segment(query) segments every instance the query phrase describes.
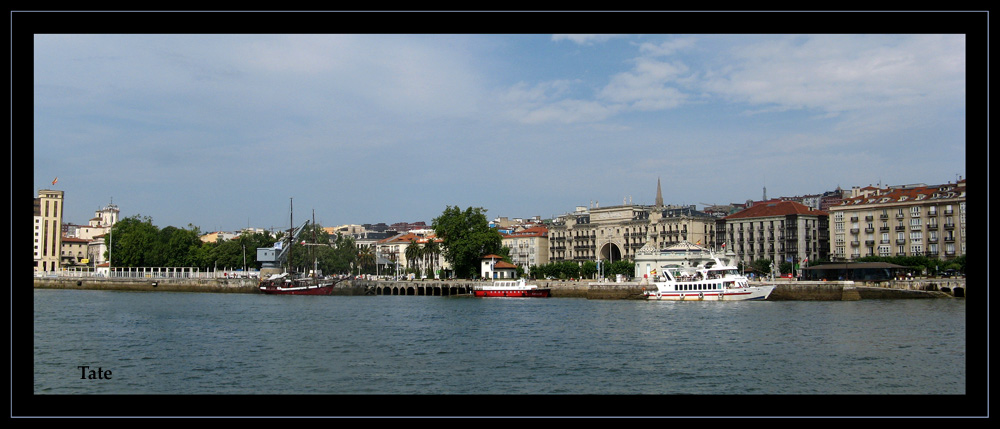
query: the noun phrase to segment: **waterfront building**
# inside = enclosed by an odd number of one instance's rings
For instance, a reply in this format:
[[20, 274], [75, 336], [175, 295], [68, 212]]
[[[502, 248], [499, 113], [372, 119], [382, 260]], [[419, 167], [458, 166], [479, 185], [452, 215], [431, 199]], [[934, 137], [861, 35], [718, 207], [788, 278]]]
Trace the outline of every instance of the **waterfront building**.
[[521, 229], [514, 230], [510, 233], [502, 234], [502, 245], [508, 247], [510, 250], [509, 256], [514, 265], [522, 267], [526, 273], [530, 273], [530, 266], [543, 265], [549, 263], [549, 248], [548, 229], [543, 226], [537, 225]]
[[422, 251], [429, 240], [434, 240], [441, 249], [443, 240], [436, 237], [433, 230], [427, 229], [415, 229], [408, 232], [399, 233], [387, 238], [379, 240], [375, 243], [377, 257], [386, 259], [401, 272], [411, 267], [418, 268], [422, 271], [431, 266], [434, 270], [450, 271], [451, 267], [444, 257], [443, 249], [434, 255], [423, 255], [417, 260], [411, 261], [406, 256], [407, 247], [413, 245], [414, 239]]
[[718, 239], [721, 248], [734, 252], [738, 260], [746, 264], [762, 259], [768, 259], [775, 263], [775, 271], [782, 262], [801, 264], [810, 260], [816, 261], [827, 259], [829, 236], [829, 216], [827, 212], [816, 210], [794, 201], [768, 201], [754, 204], [748, 208], [719, 220], [719, 235]]
[[62, 227], [64, 192], [56, 190], [39, 190], [38, 198], [34, 198], [34, 272], [57, 271], [61, 265], [62, 241]]
[[485, 255], [481, 260], [480, 274], [482, 278], [491, 279], [513, 279], [517, 277], [517, 266], [507, 262], [503, 261], [501, 256], [493, 254]]
[[89, 262], [88, 249], [90, 240], [72, 237], [62, 237], [61, 254], [61, 266], [66, 267], [84, 265]]
[[965, 193], [965, 179], [937, 186], [915, 185], [882, 188], [870, 187], [853, 189], [851, 197], [830, 208], [833, 239], [830, 244], [831, 261], [849, 261], [867, 256], [923, 256], [947, 260], [966, 254]]
[[714, 247], [716, 238], [716, 217], [696, 210], [694, 206], [663, 206], [662, 191], [658, 180], [655, 205], [624, 204], [619, 206], [601, 207], [577, 207], [577, 211], [555, 218], [549, 228], [549, 250], [550, 262], [573, 261], [581, 264], [586, 261], [604, 261], [613, 262], [625, 259], [634, 261], [638, 250], [650, 242], [653, 248], [662, 249], [685, 240], [703, 246]]
[[116, 224], [119, 218], [119, 207], [112, 203], [95, 211], [95, 216], [89, 220], [87, 225], [79, 225], [68, 223], [63, 223], [63, 233], [64, 237], [78, 238], [86, 240], [93, 240], [97, 237], [106, 234], [114, 224]]
[[106, 264], [108, 262], [106, 256], [108, 250], [105, 239], [106, 235], [101, 235], [94, 238], [88, 242], [87, 249], [87, 257], [89, 260], [91, 265], [98, 267], [102, 264]]

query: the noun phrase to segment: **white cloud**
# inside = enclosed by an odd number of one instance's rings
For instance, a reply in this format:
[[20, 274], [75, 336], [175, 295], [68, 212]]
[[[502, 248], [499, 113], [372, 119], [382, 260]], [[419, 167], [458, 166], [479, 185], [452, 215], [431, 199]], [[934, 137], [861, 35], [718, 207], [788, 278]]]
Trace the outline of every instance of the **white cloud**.
[[610, 34], [556, 34], [552, 36], [552, 41], [570, 41], [582, 45], [590, 45], [605, 42], [612, 39], [623, 37], [626, 35]]
[[660, 110], [676, 107], [682, 103], [687, 97], [675, 87], [669, 85], [683, 75], [688, 72], [687, 67], [679, 62], [668, 63], [647, 58], [638, 58], [635, 67], [632, 71], [617, 74], [613, 76], [607, 86], [600, 91], [600, 98], [613, 103], [622, 103], [639, 110]]
[[652, 56], [667, 56], [672, 55], [681, 50], [695, 46], [696, 42], [696, 39], [689, 37], [672, 39], [657, 44], [648, 42], [639, 44], [640, 53]]
[[714, 74], [704, 82], [704, 89], [728, 99], [754, 106], [767, 106], [778, 109], [813, 109], [823, 112], [863, 111], [875, 108], [894, 108], [907, 105], [924, 104], [937, 99], [953, 97], [964, 85], [964, 43], [959, 36], [928, 36], [899, 38], [891, 36], [822, 35], [803, 37], [790, 37], [753, 43], [731, 51], [733, 61], [729, 70]]

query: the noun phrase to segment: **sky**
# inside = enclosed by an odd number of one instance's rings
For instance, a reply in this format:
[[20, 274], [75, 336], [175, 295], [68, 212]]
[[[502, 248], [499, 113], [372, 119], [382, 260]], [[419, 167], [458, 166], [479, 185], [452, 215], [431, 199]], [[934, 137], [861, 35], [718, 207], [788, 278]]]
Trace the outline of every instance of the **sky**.
[[296, 225], [313, 217], [323, 225], [432, 221], [448, 206], [487, 208], [487, 217], [554, 217], [581, 206], [653, 203], [659, 178], [665, 204], [726, 204], [771, 197], [817, 194], [840, 187], [952, 182], [966, 176], [966, 36], [959, 34], [753, 34], [34, 34], [33, 39], [34, 188], [65, 190], [64, 223], [86, 224], [96, 210], [113, 201], [124, 216], [149, 216], [157, 227], [194, 225], [205, 231], [288, 227], [291, 201]]

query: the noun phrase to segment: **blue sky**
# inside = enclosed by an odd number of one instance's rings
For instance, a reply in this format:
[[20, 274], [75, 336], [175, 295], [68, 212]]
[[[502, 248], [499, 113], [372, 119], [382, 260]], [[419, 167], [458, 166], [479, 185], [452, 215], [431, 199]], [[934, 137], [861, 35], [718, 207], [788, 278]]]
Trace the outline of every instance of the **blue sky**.
[[124, 216], [149, 215], [158, 227], [196, 225], [204, 231], [287, 227], [289, 198], [294, 198], [296, 223], [314, 215], [321, 225], [431, 221], [449, 205], [485, 207], [488, 217], [552, 217], [589, 204], [653, 203], [658, 177], [667, 204], [731, 203], [760, 198], [765, 185], [769, 197], [802, 195], [871, 184], [942, 183], [966, 176], [966, 37], [960, 34], [865, 35], [553, 34], [233, 35], [39, 34], [34, 36], [34, 188], [66, 191], [65, 222], [82, 224], [113, 198]]

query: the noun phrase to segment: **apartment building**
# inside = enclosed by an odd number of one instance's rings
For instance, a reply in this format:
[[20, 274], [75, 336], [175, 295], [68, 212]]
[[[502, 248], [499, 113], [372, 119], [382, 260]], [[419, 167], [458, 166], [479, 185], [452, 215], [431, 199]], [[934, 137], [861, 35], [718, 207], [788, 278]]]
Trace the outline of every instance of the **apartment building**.
[[[374, 244], [377, 257], [381, 260], [385, 259], [387, 263], [397, 266], [401, 270], [411, 269], [411, 263], [423, 270], [429, 267], [433, 267], [435, 271], [446, 271], [451, 270], [451, 265], [446, 260], [442, 246], [443, 240], [436, 237], [435, 232], [430, 229], [418, 229], [396, 234], [390, 237], [379, 240]], [[407, 248], [416, 240], [416, 245], [422, 249], [430, 240], [435, 241], [442, 250], [432, 255], [422, 255], [419, 260], [411, 261], [406, 257]]]
[[548, 229], [543, 226], [533, 226], [527, 228], [504, 234], [502, 234], [502, 245], [508, 247], [510, 251], [509, 255], [513, 264], [521, 267], [528, 273], [530, 273], [530, 266], [543, 265], [549, 263], [549, 250]]
[[830, 215], [832, 224], [831, 259], [837, 261], [848, 261], [867, 256], [923, 256], [947, 260], [966, 254], [966, 228], [965, 179], [952, 183], [934, 186], [914, 185], [887, 188], [869, 187], [856, 190], [853, 196], [830, 208]]
[[829, 243], [829, 214], [824, 211], [816, 210], [797, 202], [774, 200], [754, 204], [750, 207], [720, 220], [718, 241], [721, 247], [736, 254], [737, 260], [747, 264], [760, 259], [768, 259], [778, 264], [782, 262], [799, 263], [809, 260], [822, 260], [828, 257]]

